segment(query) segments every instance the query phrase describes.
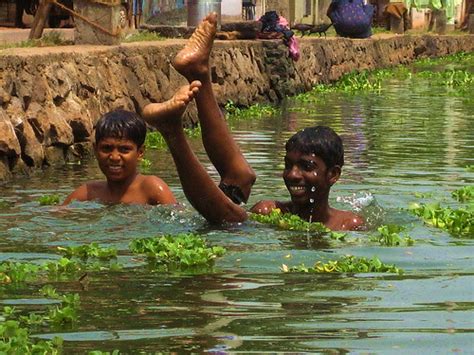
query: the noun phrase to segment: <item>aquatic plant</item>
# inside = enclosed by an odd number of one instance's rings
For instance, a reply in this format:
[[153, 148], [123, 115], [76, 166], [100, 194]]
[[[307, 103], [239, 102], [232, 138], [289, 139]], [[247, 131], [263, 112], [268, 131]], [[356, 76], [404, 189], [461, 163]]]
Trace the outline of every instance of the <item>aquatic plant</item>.
[[450, 64], [455, 64], [465, 66], [470, 66], [474, 65], [474, 52], [459, 52], [454, 54], [449, 55], [435, 58], [425, 58], [417, 59], [414, 63], [415, 66], [434, 66]]
[[[353, 93], [363, 91], [380, 91], [383, 83], [387, 78], [393, 78], [404, 79], [413, 77], [430, 78], [430, 85], [442, 85], [464, 89], [464, 88], [471, 87], [474, 82], [473, 74], [470, 71], [450, 68], [440, 72], [436, 72], [431, 70], [422, 70], [412, 74], [410, 67], [400, 65], [392, 68], [372, 70], [354, 71], [344, 75], [337, 82], [326, 84], [318, 84], [313, 87], [311, 91], [299, 94], [294, 97], [297, 100], [303, 102], [316, 102], [321, 99], [321, 95], [334, 92], [340, 92]], [[466, 66], [470, 66], [474, 65], [474, 56], [470, 53], [461, 53], [455, 55], [441, 58], [421, 60], [416, 62], [416, 66], [437, 65], [451, 63], [460, 63], [460, 60]]]
[[150, 159], [142, 158], [140, 162], [140, 166], [142, 171], [148, 171], [150, 168], [152, 164], [153, 163], [149, 160]]
[[12, 206], [13, 204], [12, 202], [1, 199], [0, 200], [0, 208], [8, 208]]
[[470, 201], [474, 199], [474, 185], [470, 185], [472, 186], [465, 186], [452, 192], [451, 196], [457, 200], [457, 201], [461, 202], [465, 202]]
[[21, 282], [32, 279], [36, 279], [38, 274], [42, 270], [42, 266], [35, 264], [18, 262], [4, 261], [0, 263], [0, 283], [16, 283]]
[[186, 266], [204, 265], [212, 263], [215, 258], [221, 256], [225, 253], [225, 249], [219, 246], [208, 247], [205, 240], [198, 235], [182, 233], [174, 236], [170, 235], [166, 235], [153, 238], [142, 238], [133, 240], [128, 247], [133, 253], [144, 254], [158, 264], [174, 264]]
[[[164, 138], [159, 131], [149, 131], [146, 136], [144, 144], [145, 148], [152, 149], [159, 149], [166, 148], [167, 144]], [[191, 128], [184, 128], [184, 131], [187, 137], [192, 138], [201, 137], [201, 129], [199, 125], [195, 126], [197, 127]], [[147, 159], [142, 159], [142, 162], [147, 161]], [[143, 164], [147, 164], [146, 162]]]
[[61, 257], [58, 261], [50, 262], [45, 265], [45, 269], [51, 273], [52, 274], [74, 274], [82, 270], [83, 269], [82, 265], [78, 262], [65, 257]]
[[378, 234], [370, 236], [371, 241], [377, 242], [385, 246], [399, 246], [403, 244], [407, 246], [410, 246], [414, 244], [414, 240], [406, 233], [400, 234], [405, 231], [405, 227], [398, 225], [390, 224], [388, 225], [383, 225], [377, 228]]
[[233, 119], [248, 118], [252, 119], [266, 117], [276, 115], [281, 111], [277, 107], [270, 105], [257, 103], [246, 108], [242, 108], [236, 105], [232, 100], [228, 100], [224, 107], [228, 117]]
[[409, 207], [409, 211], [423, 219], [425, 223], [430, 224], [441, 229], [445, 230], [452, 235], [462, 237], [474, 237], [474, 203], [466, 208], [453, 209], [449, 207], [441, 207], [439, 203], [422, 204], [416, 203], [412, 203]]
[[379, 258], [375, 257], [368, 259], [364, 257], [357, 257], [350, 255], [342, 256], [339, 260], [329, 261], [323, 264], [320, 260], [316, 262], [313, 267], [307, 267], [302, 264], [297, 266], [289, 267], [283, 263], [281, 270], [284, 272], [294, 272], [317, 273], [395, 273], [399, 274], [403, 273], [403, 270], [398, 268], [394, 265], [390, 264], [384, 264]]
[[144, 144], [145, 147], [149, 149], [157, 149], [162, 148], [167, 146], [165, 141], [162, 135], [157, 131], [149, 131], [146, 136]]
[[32, 354], [43, 354], [56, 355], [61, 353], [63, 340], [57, 336], [50, 341], [42, 340], [31, 338], [31, 334], [28, 328], [20, 326], [20, 322], [16, 320], [7, 320], [0, 323], [0, 354], [23, 354], [27, 355]]
[[42, 311], [41, 313], [31, 312], [25, 315], [20, 313], [15, 307], [4, 307], [0, 318], [3, 318], [4, 322], [0, 323], [0, 354], [60, 354], [62, 350], [63, 339], [56, 337], [49, 341], [33, 339], [30, 336], [32, 328], [44, 327], [51, 324], [58, 325], [62, 325], [76, 322], [78, 318], [77, 312], [80, 305], [80, 299], [78, 294], [67, 294], [59, 295], [53, 287], [47, 285], [39, 290], [41, 295], [60, 301], [60, 305], [47, 306], [46, 312]]
[[51, 194], [53, 195], [44, 195], [39, 198], [38, 201], [40, 205], [55, 205], [59, 203], [60, 201], [60, 196], [55, 194]]
[[472, 172], [474, 172], [474, 165], [468, 165], [465, 167], [467, 171]]
[[134, 33], [131, 34], [125, 37], [122, 42], [128, 43], [133, 42], [154, 41], [160, 41], [165, 39], [167, 39], [159, 34], [159, 33], [151, 31], [145, 30], [139, 30], [138, 32]]
[[88, 245], [84, 245], [69, 247], [57, 247], [58, 251], [68, 258], [77, 257], [86, 260], [89, 258], [97, 258], [103, 260], [109, 260], [117, 257], [117, 249], [112, 247], [101, 247], [96, 243], [94, 242]]
[[321, 223], [317, 222], [308, 222], [293, 214], [287, 213], [283, 214], [279, 208], [272, 210], [268, 215], [264, 215], [252, 213], [249, 216], [250, 219], [261, 223], [270, 224], [286, 230], [309, 232], [314, 233], [317, 235], [329, 235], [332, 239], [343, 240], [347, 234], [344, 233], [332, 231]]
[[470, 72], [466, 70], [449, 68], [439, 72], [433, 71], [423, 71], [416, 73], [417, 77], [430, 79], [430, 85], [443, 85], [453, 87], [466, 87], [471, 86], [474, 82], [474, 75]]

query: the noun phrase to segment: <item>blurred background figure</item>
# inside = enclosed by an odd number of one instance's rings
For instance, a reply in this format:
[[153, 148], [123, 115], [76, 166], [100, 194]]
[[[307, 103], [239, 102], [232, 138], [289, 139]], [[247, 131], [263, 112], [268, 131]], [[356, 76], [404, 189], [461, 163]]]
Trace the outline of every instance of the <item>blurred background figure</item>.
[[246, 20], [254, 20], [255, 18], [255, 14], [256, 0], [243, 0], [242, 3], [243, 18]]

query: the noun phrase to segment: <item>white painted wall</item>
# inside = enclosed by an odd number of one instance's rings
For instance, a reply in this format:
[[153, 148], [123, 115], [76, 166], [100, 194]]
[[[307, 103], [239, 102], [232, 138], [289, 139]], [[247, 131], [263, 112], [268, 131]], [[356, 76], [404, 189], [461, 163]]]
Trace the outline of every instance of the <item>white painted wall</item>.
[[241, 0], [222, 0], [221, 7], [221, 14], [225, 16], [241, 16], [242, 10], [242, 4]]

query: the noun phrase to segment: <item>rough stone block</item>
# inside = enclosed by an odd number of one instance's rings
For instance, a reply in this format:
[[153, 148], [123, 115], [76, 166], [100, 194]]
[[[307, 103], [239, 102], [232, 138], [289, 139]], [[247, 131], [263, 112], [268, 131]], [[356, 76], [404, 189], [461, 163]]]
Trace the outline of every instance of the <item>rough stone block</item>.
[[[74, 0], [74, 10], [88, 20], [86, 21], [77, 16], [75, 19], [75, 30], [74, 35], [76, 44], [94, 44], [113, 45], [120, 44], [121, 38], [121, 16], [120, 14], [121, 6], [114, 3], [110, 5], [86, 0]], [[101, 29], [90, 24], [93, 23], [98, 25], [103, 29]]]

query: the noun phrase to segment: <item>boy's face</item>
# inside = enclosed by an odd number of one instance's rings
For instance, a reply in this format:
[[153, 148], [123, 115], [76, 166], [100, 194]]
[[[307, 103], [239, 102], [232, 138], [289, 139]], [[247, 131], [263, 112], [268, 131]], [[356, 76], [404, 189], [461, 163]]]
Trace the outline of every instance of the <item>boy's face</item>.
[[95, 153], [101, 170], [108, 180], [113, 181], [122, 181], [136, 174], [137, 170], [137, 166], [144, 153], [143, 147], [138, 147], [132, 140], [115, 138], [111, 137], [107, 137], [100, 140], [95, 146]]
[[285, 158], [285, 167], [282, 174], [286, 186], [291, 196], [292, 202], [296, 204], [313, 204], [321, 201], [321, 198], [327, 198], [330, 188], [338, 179], [340, 175], [340, 167], [338, 166], [329, 169], [321, 158], [313, 154], [305, 154], [298, 151], [287, 151]]

